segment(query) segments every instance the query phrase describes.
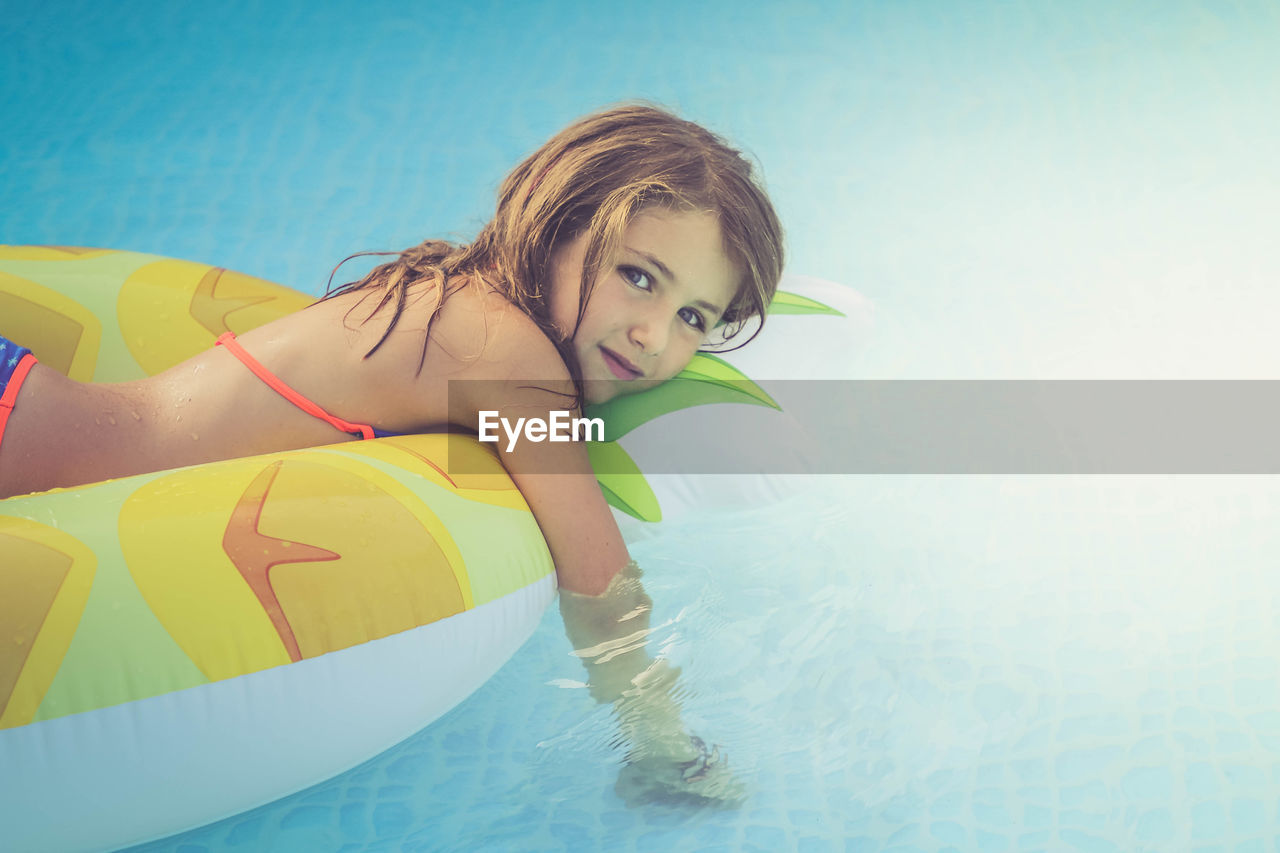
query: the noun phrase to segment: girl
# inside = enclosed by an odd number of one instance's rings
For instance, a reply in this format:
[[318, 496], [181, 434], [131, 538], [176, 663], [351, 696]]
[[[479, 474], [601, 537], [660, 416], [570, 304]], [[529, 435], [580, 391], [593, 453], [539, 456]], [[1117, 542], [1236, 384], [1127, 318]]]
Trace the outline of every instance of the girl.
[[[159, 375], [131, 383], [100, 385], [72, 382], [1, 337], [0, 404], [0, 497], [216, 460], [386, 434], [454, 427], [475, 431], [482, 410], [512, 419], [554, 409], [574, 410], [669, 379], [712, 337], [731, 339], [752, 317], [762, 320], [783, 268], [779, 220], [746, 159], [703, 128], [650, 106], [624, 106], [583, 118], [563, 130], [521, 163], [501, 184], [495, 216], [469, 246], [427, 240], [303, 310], [219, 345]], [[571, 638], [580, 649], [644, 628], [633, 618], [621, 629], [618, 615], [648, 608], [634, 569], [624, 574], [628, 553], [580, 443], [518, 443], [501, 458], [544, 532], [554, 560]], [[673, 743], [656, 760], [681, 783], [705, 781], [711, 762], [696, 740], [655, 735], [655, 726], [679, 727], [665, 689], [648, 691], [643, 717], [662, 720], [636, 739]], [[587, 661], [593, 694], [603, 701], [625, 701], [624, 693], [671, 679], [640, 676], [651, 663], [642, 650]], [[632, 762], [655, 761], [652, 749]]]

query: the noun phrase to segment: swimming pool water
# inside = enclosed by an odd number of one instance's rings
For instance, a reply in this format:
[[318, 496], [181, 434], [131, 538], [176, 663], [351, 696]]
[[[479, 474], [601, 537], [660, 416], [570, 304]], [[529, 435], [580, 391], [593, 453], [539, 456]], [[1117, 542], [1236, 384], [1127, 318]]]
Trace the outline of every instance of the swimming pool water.
[[636, 550], [655, 604], [656, 646], [683, 669], [687, 718], [694, 729], [720, 744], [751, 793], [743, 808], [726, 812], [654, 805], [629, 810], [612, 791], [619, 758], [609, 745], [614, 723], [576, 684], [582, 676], [554, 611], [506, 668], [446, 718], [360, 769], [275, 804], [140, 850], [322, 849], [491, 850], [1072, 850], [1271, 849], [1280, 799], [1280, 688], [1275, 677], [1280, 591], [1271, 567], [1280, 490], [1269, 481], [1220, 478], [922, 478], [828, 478], [776, 509], [692, 516]]

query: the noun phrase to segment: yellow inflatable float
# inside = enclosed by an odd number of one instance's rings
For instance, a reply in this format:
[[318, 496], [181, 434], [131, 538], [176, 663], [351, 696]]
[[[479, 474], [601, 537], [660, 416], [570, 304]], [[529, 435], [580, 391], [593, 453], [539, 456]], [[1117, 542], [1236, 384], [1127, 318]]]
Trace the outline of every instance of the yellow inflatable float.
[[[552, 560], [529, 509], [491, 452], [464, 438], [428, 434], [358, 442], [209, 464], [0, 501], [0, 847], [22, 851], [108, 849], [166, 835], [239, 812], [332, 776], [405, 738], [450, 709], [491, 676], [530, 635], [556, 592]], [[265, 281], [214, 267], [131, 252], [51, 247], [0, 247], [0, 334], [28, 345], [42, 362], [80, 380], [121, 381], [154, 373], [211, 346], [222, 331], [241, 332], [308, 304], [310, 297]], [[451, 451], [475, 456], [467, 476], [447, 475], [443, 461]]]

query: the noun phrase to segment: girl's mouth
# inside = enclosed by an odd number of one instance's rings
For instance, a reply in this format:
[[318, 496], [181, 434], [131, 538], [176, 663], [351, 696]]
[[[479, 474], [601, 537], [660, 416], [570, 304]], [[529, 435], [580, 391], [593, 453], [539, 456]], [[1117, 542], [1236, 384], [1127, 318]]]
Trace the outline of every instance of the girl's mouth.
[[626, 359], [601, 345], [600, 349], [605, 364], [616, 377], [623, 380], [632, 380], [642, 376], [642, 372]]

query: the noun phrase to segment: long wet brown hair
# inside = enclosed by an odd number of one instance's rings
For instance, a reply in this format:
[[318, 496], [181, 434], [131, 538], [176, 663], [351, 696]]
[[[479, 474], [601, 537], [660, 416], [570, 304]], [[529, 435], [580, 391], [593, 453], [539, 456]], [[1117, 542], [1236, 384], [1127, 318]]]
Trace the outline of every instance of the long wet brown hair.
[[[423, 279], [433, 282], [436, 301], [425, 330], [427, 336], [448, 295], [469, 278], [495, 288], [530, 317], [555, 344], [573, 378], [579, 405], [583, 400], [581, 374], [571, 343], [574, 330], [566, 337], [552, 322], [549, 291], [553, 256], [560, 247], [584, 232], [587, 236], [580, 290], [578, 324], [581, 320], [592, 288], [616, 249], [627, 226], [642, 208], [654, 206], [677, 211], [705, 211], [718, 216], [726, 253], [742, 275], [738, 292], [723, 315], [718, 337], [729, 341], [755, 318], [753, 331], [738, 347], [758, 334], [783, 268], [783, 237], [780, 222], [750, 162], [716, 135], [697, 124], [650, 105], [626, 105], [584, 117], [562, 130], [516, 167], [500, 185], [495, 216], [468, 246], [431, 239], [398, 253], [362, 253], [358, 255], [397, 254], [397, 258], [326, 295], [365, 290], [379, 301], [369, 317], [392, 305], [391, 321], [366, 357], [378, 349], [395, 326], [406, 305], [408, 285]], [[419, 372], [428, 349], [425, 336]]]

